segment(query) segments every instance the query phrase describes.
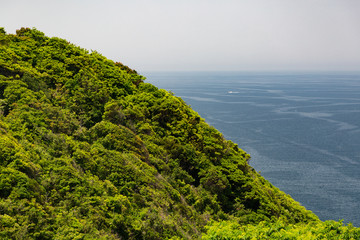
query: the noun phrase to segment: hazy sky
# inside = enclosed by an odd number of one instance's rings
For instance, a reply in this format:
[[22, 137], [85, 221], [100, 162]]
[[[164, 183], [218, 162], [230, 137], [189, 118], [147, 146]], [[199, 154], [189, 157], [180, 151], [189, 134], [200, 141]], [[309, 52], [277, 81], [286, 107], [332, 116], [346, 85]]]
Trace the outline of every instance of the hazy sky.
[[141, 72], [156, 70], [355, 70], [360, 71], [360, 0], [176, 0], [51, 0], [1, 0], [0, 15], [0, 24], [9, 34], [22, 27], [34, 27], [48, 35], [60, 37], [89, 50], [95, 50], [115, 61], [119, 61]]

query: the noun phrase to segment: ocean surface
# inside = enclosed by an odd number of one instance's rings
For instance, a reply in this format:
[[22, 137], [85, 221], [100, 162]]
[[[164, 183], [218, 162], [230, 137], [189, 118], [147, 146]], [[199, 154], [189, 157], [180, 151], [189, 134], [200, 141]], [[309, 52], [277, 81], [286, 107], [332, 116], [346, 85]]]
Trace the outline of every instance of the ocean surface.
[[322, 220], [338, 220], [343, 219], [345, 223], [351, 222], [356, 226], [360, 226], [360, 73], [263, 73], [229, 72], [149, 72], [143, 74], [149, 82], [160, 88], [172, 91], [175, 95], [180, 97], [196, 111], [211, 125], [221, 131], [226, 138], [234, 142], [251, 155], [250, 164], [275, 186], [290, 195], [308, 209], [314, 212]]

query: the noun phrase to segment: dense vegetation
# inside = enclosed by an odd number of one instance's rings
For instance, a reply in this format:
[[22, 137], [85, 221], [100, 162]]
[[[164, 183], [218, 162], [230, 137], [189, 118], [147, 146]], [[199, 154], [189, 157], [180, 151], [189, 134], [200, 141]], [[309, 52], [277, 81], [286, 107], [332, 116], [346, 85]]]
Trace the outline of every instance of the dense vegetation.
[[111, 61], [96, 52], [89, 52], [62, 39], [46, 37], [43, 33], [35, 29], [22, 28], [14, 34], [8, 34], [0, 27], [0, 239], [161, 239], [172, 238], [197, 239], [244, 239], [285, 236], [286, 240], [297, 236], [332, 236], [342, 238], [360, 238], [360, 230], [337, 222], [322, 222], [312, 213], [264, 179], [248, 165], [250, 156], [208, 124], [182, 100], [166, 91], [144, 82], [144, 78], [125, 65]]

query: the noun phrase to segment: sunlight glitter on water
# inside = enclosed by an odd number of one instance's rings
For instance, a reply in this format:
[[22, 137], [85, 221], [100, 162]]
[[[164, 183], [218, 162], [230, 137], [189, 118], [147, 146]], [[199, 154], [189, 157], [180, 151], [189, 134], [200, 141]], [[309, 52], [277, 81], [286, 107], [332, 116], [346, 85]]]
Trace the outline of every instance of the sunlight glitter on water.
[[323, 220], [332, 219], [337, 220], [342, 219], [346, 222], [352, 222], [356, 226], [360, 226], [360, 216], [355, 209], [360, 209], [360, 133], [360, 74], [302, 74], [212, 73], [188, 73], [184, 75], [180, 73], [150, 73], [146, 76], [150, 82], [161, 88], [173, 91], [175, 95], [180, 96], [209, 123], [222, 132], [226, 138], [235, 142], [251, 155], [251, 165], [273, 184], [292, 196], [296, 200], [319, 216]]

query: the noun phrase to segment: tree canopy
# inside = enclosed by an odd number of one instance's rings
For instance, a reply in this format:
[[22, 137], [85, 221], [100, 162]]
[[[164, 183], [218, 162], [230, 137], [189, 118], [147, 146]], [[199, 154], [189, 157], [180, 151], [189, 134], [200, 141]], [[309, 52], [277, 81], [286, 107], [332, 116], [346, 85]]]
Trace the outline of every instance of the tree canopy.
[[333, 234], [334, 228], [343, 238], [360, 237], [360, 230], [351, 226], [344, 226], [341, 222], [323, 223], [312, 213], [260, 176], [248, 163], [250, 156], [232, 142], [225, 139], [221, 133], [209, 125], [181, 99], [166, 91], [145, 82], [145, 78], [121, 63], [111, 61], [95, 51], [90, 52], [59, 38], [50, 38], [36, 29], [22, 28], [14, 34], [8, 34], [0, 27], [0, 238], [7, 239], [196, 239], [244, 239], [239, 231], [257, 237], [276, 232], [292, 231], [299, 235], [316, 228]]

